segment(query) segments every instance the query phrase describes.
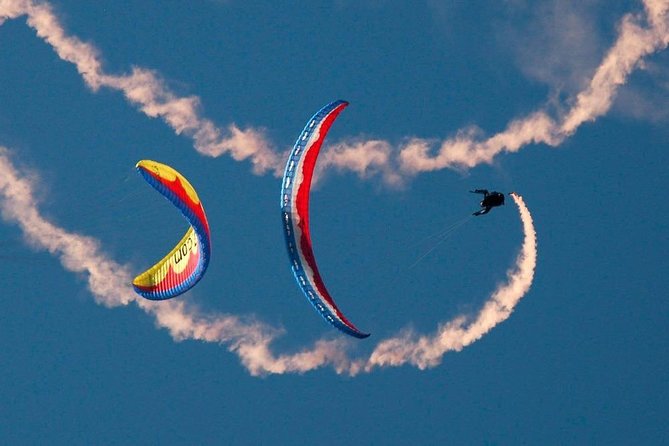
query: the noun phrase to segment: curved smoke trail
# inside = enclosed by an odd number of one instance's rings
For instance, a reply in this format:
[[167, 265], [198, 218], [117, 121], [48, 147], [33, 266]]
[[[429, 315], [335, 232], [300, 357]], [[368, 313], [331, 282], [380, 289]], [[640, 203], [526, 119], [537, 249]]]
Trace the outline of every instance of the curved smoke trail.
[[[617, 39], [593, 74], [588, 86], [565, 104], [566, 112], [554, 117], [543, 107], [526, 116], [512, 120], [503, 131], [486, 138], [481, 138], [479, 129], [463, 129], [435, 146], [432, 140], [415, 138], [397, 147], [384, 140], [349, 140], [332, 146], [321, 157], [320, 169], [328, 168], [355, 172], [362, 178], [379, 175], [389, 184], [397, 184], [422, 172], [451, 168], [470, 168], [482, 163], [491, 163], [497, 154], [517, 151], [530, 144], [558, 145], [585, 123], [594, 120], [608, 112], [619, 88], [650, 54], [665, 49], [669, 44], [669, 0], [643, 0], [645, 13], [624, 15], [619, 25]], [[4, 20], [27, 16], [27, 24], [53, 48], [61, 59], [73, 63], [88, 86], [95, 91], [103, 87], [121, 91], [127, 100], [148, 116], [161, 118], [178, 134], [183, 134], [193, 139], [195, 149], [204, 155], [215, 157], [228, 154], [236, 160], [250, 160], [256, 173], [272, 172], [277, 176], [282, 175], [284, 158], [264, 136], [262, 131], [253, 128], [241, 129], [233, 123], [222, 129], [201, 115], [200, 98], [195, 96], [181, 97], [170, 90], [156, 71], [134, 66], [130, 74], [114, 75], [104, 72], [98, 50], [92, 45], [67, 34], [48, 3], [34, 0], [0, 0], [0, 25]]]
[[433, 336], [417, 336], [410, 332], [380, 342], [364, 365], [364, 369], [368, 371], [376, 367], [396, 366], [408, 363], [421, 369], [436, 366], [447, 351], [458, 351], [478, 340], [498, 324], [507, 319], [517, 304], [529, 290], [533, 281], [537, 258], [536, 234], [531, 215], [521, 196], [511, 193], [512, 197], [519, 210], [520, 217], [523, 225], [524, 237], [523, 243], [514, 265], [507, 273], [507, 281], [498, 286], [474, 318], [461, 316], [441, 325]]
[[312, 347], [296, 353], [276, 355], [271, 350], [272, 341], [282, 334], [282, 330], [254, 320], [233, 315], [207, 313], [183, 300], [151, 301], [139, 297], [132, 291], [130, 269], [113, 261], [103, 252], [98, 241], [93, 238], [70, 232], [45, 219], [39, 212], [33, 190], [34, 175], [22, 174], [12, 163], [7, 149], [0, 147], [0, 210], [4, 219], [17, 224], [30, 244], [37, 248], [46, 250], [59, 259], [65, 270], [85, 275], [89, 289], [97, 302], [110, 308], [134, 303], [145, 312], [153, 316], [157, 326], [167, 329], [174, 340], [197, 340], [225, 345], [231, 351], [238, 355], [242, 363], [252, 375], [295, 373], [302, 373], [330, 365], [336, 372], [354, 375], [379, 368], [409, 364], [422, 369], [438, 365], [446, 351], [458, 351], [476, 341], [509, 316], [517, 304], [530, 288], [536, 264], [536, 237], [530, 213], [520, 196], [512, 195], [519, 210], [524, 232], [523, 245], [514, 265], [507, 273], [507, 281], [499, 286], [475, 317], [459, 316], [441, 325], [432, 336], [417, 336], [409, 331], [396, 337], [380, 341], [368, 358], [351, 359], [348, 355], [349, 340], [319, 340]]

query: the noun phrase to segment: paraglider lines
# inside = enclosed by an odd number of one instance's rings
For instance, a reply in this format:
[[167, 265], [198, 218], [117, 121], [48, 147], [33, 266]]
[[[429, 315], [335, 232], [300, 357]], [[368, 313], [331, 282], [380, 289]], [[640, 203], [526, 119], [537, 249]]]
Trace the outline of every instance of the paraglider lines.
[[439, 246], [441, 244], [447, 240], [459, 229], [465, 224], [474, 216], [469, 215], [452, 224], [438, 232], [425, 238], [423, 241], [426, 241], [432, 239], [436, 239], [430, 248], [416, 259], [408, 268], [412, 269]]

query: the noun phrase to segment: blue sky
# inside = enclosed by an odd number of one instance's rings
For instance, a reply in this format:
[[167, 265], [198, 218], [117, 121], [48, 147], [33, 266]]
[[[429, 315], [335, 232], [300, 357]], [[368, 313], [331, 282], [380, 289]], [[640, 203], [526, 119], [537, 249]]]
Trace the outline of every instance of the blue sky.
[[[27, 23], [25, 12], [44, 18], [44, 4], [9, 0], [1, 2], [0, 51], [0, 142], [2, 157], [0, 244], [5, 251], [0, 374], [0, 441], [9, 444], [336, 444], [666, 444], [668, 307], [665, 287], [668, 241], [663, 192], [667, 189], [669, 66], [666, 1], [418, 2], [338, 0], [329, 4], [220, 1], [184, 2], [51, 2], [55, 23]], [[473, 318], [506, 281], [524, 241], [523, 228], [513, 201], [483, 217], [469, 220], [414, 267], [408, 267], [433, 245], [424, 239], [477, 210], [478, 198], [467, 191], [478, 187], [520, 193], [533, 216], [538, 258], [529, 289], [505, 320], [459, 352], [448, 351], [424, 371], [412, 364], [374, 367], [369, 373], [338, 373], [332, 362], [302, 373], [259, 373], [242, 361], [233, 341], [208, 340], [156, 318], [161, 311], [134, 297], [124, 281], [147, 268], [173, 246], [185, 229], [184, 219], [133, 171], [136, 161], [148, 158], [169, 164], [184, 174], [199, 191], [211, 223], [213, 246], [211, 267], [196, 288], [166, 305], [194, 309], [205, 318], [284, 330], [268, 344], [273, 358], [316, 349], [322, 340], [354, 359], [368, 359], [383, 340], [403, 337], [407, 330], [431, 337], [439, 325], [465, 314]], [[311, 115], [328, 102], [341, 98], [351, 103], [334, 124], [321, 154], [324, 170], [311, 196], [311, 226], [316, 256], [327, 285], [345, 314], [372, 337], [361, 341], [346, 338], [324, 322], [302, 296], [289, 269], [279, 217], [280, 179], [273, 173]], [[146, 99], [128, 101], [132, 69], [160, 91], [156, 104], [181, 104], [156, 111]], [[193, 135], [208, 123], [221, 132], [214, 142]], [[64, 37], [87, 43], [64, 56]], [[166, 121], [190, 111], [178, 134]], [[243, 135], [230, 143], [231, 124]], [[120, 268], [103, 273], [100, 265]]]

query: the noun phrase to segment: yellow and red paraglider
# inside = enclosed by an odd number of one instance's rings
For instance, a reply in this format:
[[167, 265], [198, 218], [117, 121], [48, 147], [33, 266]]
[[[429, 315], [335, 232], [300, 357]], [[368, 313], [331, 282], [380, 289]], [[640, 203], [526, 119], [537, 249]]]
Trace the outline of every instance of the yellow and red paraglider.
[[176, 246], [161, 260], [133, 280], [133, 286], [136, 292], [146, 298], [153, 300], [162, 300], [174, 297], [185, 292], [194, 286], [202, 277], [207, 269], [211, 252], [211, 243], [209, 226], [203, 207], [195, 190], [185, 177], [169, 166], [151, 160], [143, 160], [137, 163], [136, 168], [146, 181], [180, 210], [190, 224], [190, 228]]

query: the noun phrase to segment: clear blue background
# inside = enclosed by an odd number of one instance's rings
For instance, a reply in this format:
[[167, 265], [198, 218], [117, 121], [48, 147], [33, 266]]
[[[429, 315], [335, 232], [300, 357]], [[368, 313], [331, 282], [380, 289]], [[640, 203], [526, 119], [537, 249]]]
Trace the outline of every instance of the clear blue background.
[[[312, 195], [311, 222], [317, 258], [329, 288], [342, 309], [359, 328], [373, 332], [354, 352], [367, 354], [378, 341], [409, 325], [422, 333], [433, 332], [437, 323], [479, 308], [513, 262], [523, 236], [516, 210], [510, 205], [470, 222], [413, 269], [407, 268], [426, 248], [419, 241], [475, 210], [478, 199], [467, 190], [485, 188], [521, 192], [534, 216], [540, 254], [533, 287], [508, 320], [463, 352], [447, 354], [439, 367], [422, 372], [409, 366], [348, 378], [328, 368], [302, 375], [252, 377], [224, 347], [192, 341], [177, 343], [134, 306], [110, 310], [95, 304], [82, 278], [67, 272], [48, 254], [27, 250], [15, 225], [0, 224], [4, 275], [0, 321], [0, 444], [667, 444], [669, 307], [666, 288], [668, 237], [666, 198], [669, 130], [668, 54], [649, 57], [647, 70], [634, 72], [608, 115], [583, 126], [559, 148], [534, 145], [463, 173], [447, 170], [420, 175], [400, 191], [350, 174], [330, 174]], [[290, 147], [309, 117], [324, 104], [339, 97], [352, 102], [328, 135], [330, 143], [352, 136], [379, 137], [398, 144], [406, 137], [445, 138], [473, 123], [489, 134], [502, 130], [510, 120], [541, 108], [553, 97], [569, 98], [582, 87], [616, 37], [616, 25], [624, 13], [643, 10], [635, 1], [544, 2], [422, 2], [337, 0], [333, 2], [171, 1], [58, 1], [53, 4], [67, 31], [99, 47], [108, 72], [123, 74], [136, 65], [157, 70], [178, 94], [201, 96], [204, 114], [218, 124], [263, 127], [279, 149]], [[139, 158], [155, 159], [177, 167], [197, 187], [210, 219], [214, 242], [213, 263], [199, 286], [183, 297], [213, 311], [254, 316], [288, 332], [274, 344], [278, 351], [292, 352], [322, 337], [340, 336], [319, 318], [300, 293], [289, 270], [279, 219], [279, 178], [252, 175], [249, 164], [198, 156], [188, 138], [176, 136], [162, 121], [145, 117], [114, 91], [89, 92], [71, 64], [62, 61], [21, 19], [0, 26], [0, 144], [11, 148], [18, 163], [40, 173], [41, 211], [60, 226], [99, 238], [107, 255], [140, 271], [155, 262], [185, 230], [183, 219], [132, 170]]]

